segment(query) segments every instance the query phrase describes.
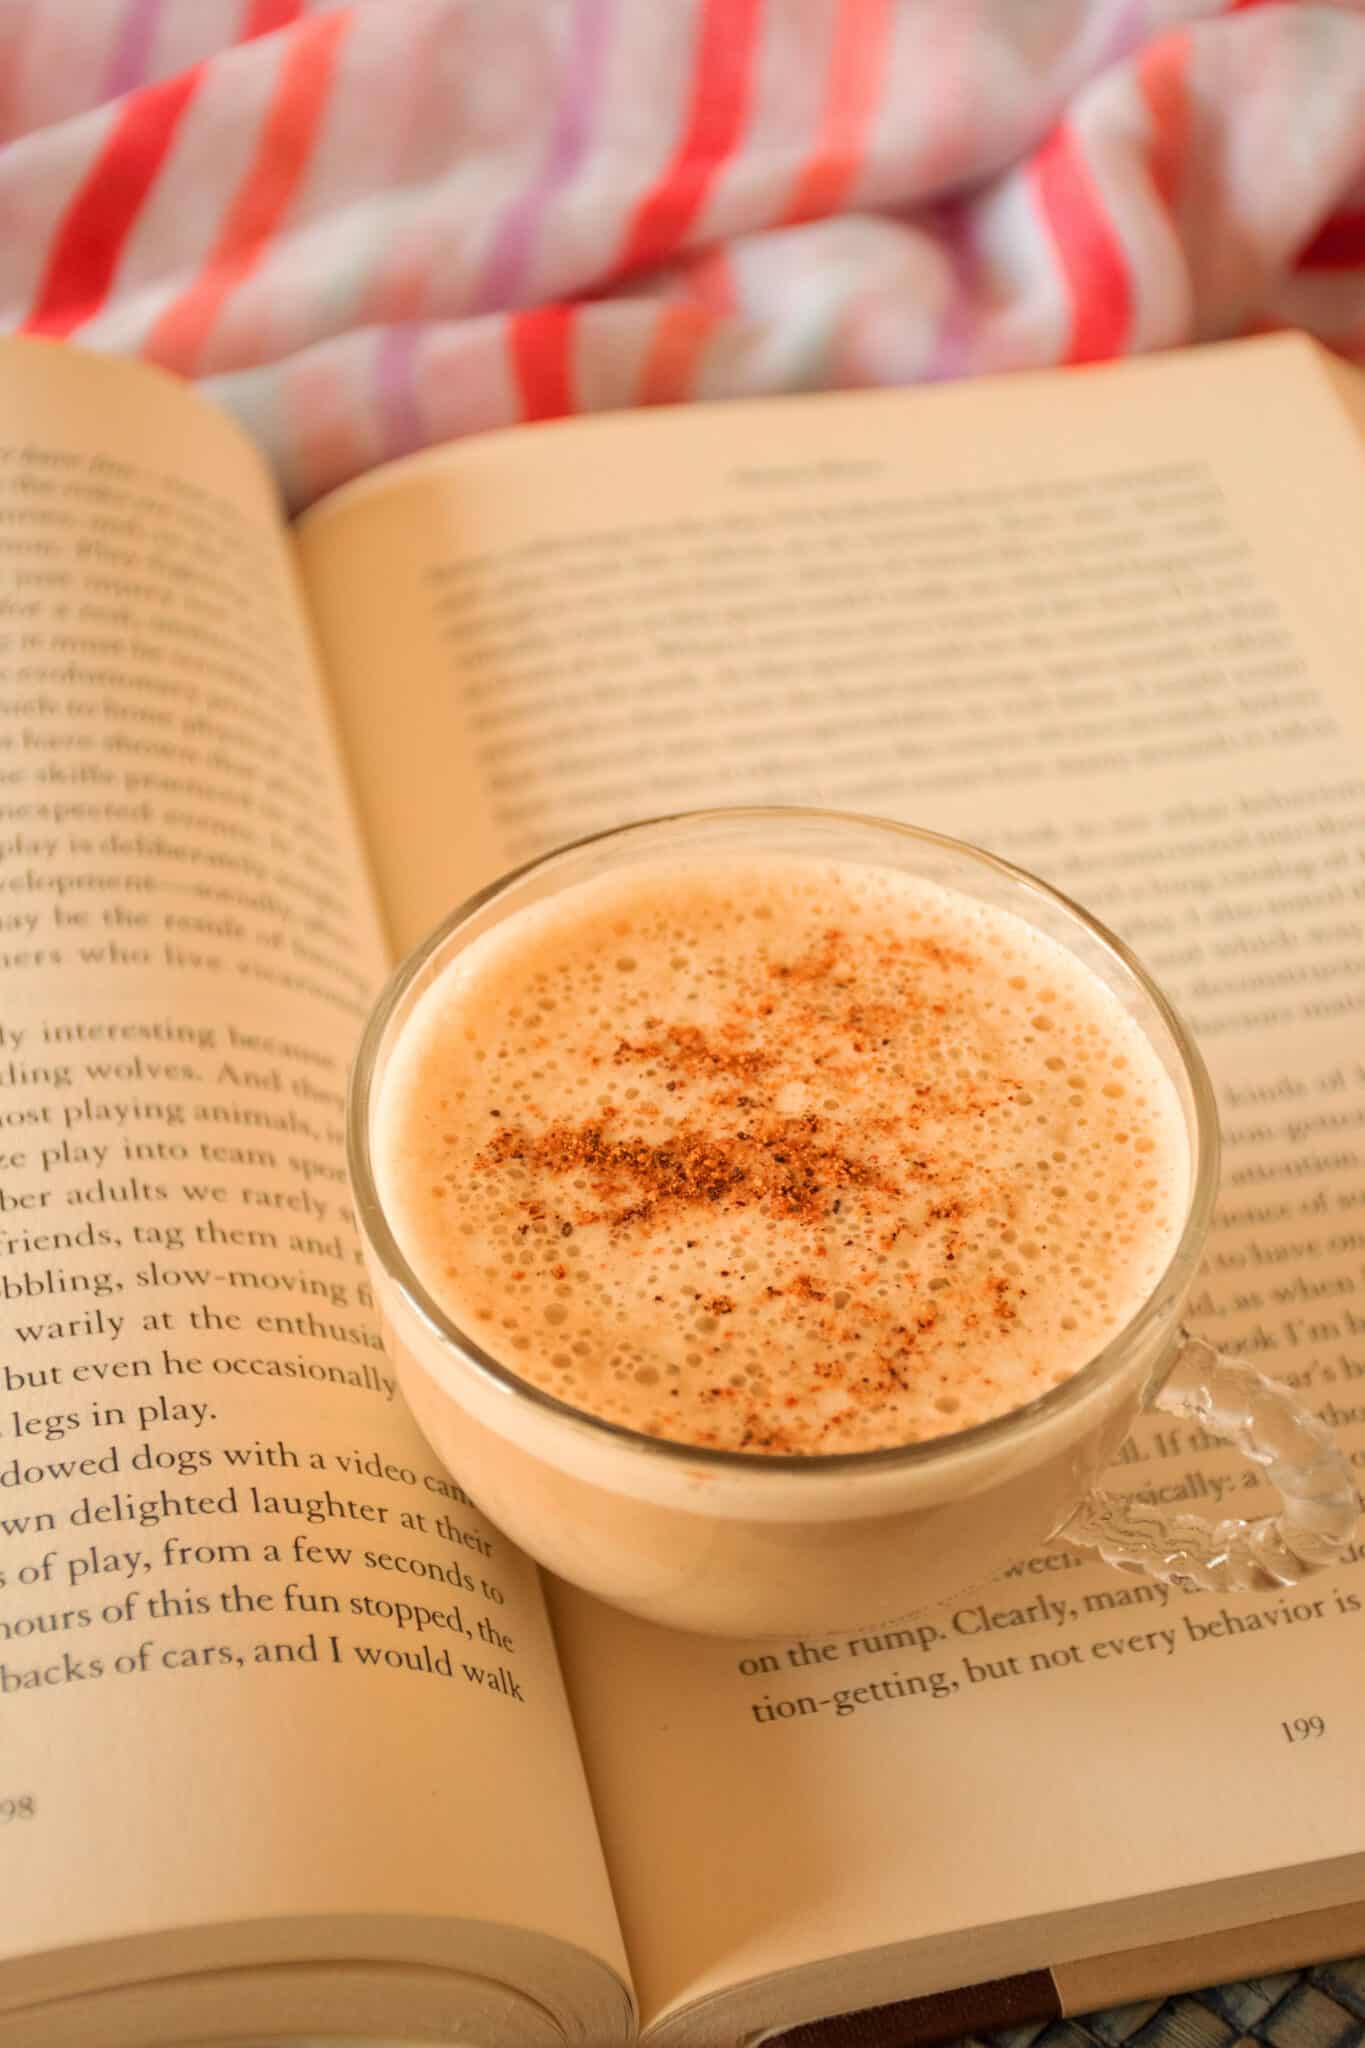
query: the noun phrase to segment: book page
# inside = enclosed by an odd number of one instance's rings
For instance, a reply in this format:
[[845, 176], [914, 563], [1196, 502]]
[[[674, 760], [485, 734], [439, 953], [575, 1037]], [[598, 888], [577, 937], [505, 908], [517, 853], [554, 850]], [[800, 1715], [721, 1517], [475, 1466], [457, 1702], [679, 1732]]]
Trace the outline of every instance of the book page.
[[[403, 1411], [378, 1338], [349, 1208], [341, 1132], [346, 1063], [387, 961], [268, 481], [255, 455], [228, 424], [168, 379], [27, 342], [0, 349], [0, 1618], [0, 2039], [31, 2040], [32, 2008], [118, 1983], [253, 1963], [424, 1964], [496, 1978], [517, 1968], [518, 1929], [564, 1954], [567, 2009], [624, 2024], [619, 1941], [536, 1576], [438, 1466]], [[221, 2027], [235, 2011], [222, 1985], [212, 1995]], [[193, 2017], [182, 1983], [175, 2026]], [[69, 2022], [87, 2040], [92, 2007]]]
[[[1365, 471], [1334, 386], [1308, 343], [1279, 339], [1117, 367], [914, 394], [821, 397], [603, 420], [489, 438], [349, 489], [306, 521], [300, 543], [394, 929], [402, 945], [500, 866], [629, 816], [713, 803], [803, 801], [887, 813], [988, 844], [1075, 893], [1130, 941], [1185, 1010], [1215, 1074], [1226, 1138], [1220, 1217], [1191, 1313], [1202, 1329], [1302, 1390], [1365, 1469], [1365, 722], [1359, 684]], [[1358, 1898], [1365, 1887], [1365, 1791], [1358, 1732], [1365, 1596], [1360, 1560], [1278, 1598], [1189, 1597], [1123, 1578], [1059, 1546], [911, 1626], [804, 1643], [720, 1644], [661, 1633], [566, 1592], [556, 1600], [562, 1648], [644, 2010], [661, 2023], [733, 1985], [804, 1968], [797, 2017]], [[1126, 1447], [1112, 1484], [1141, 1500], [1259, 1514], [1271, 1504], [1255, 1475], [1199, 1429], [1149, 1422]], [[389, 678], [381, 731], [366, 678]], [[857, 1971], [821, 1963], [857, 1951]]]

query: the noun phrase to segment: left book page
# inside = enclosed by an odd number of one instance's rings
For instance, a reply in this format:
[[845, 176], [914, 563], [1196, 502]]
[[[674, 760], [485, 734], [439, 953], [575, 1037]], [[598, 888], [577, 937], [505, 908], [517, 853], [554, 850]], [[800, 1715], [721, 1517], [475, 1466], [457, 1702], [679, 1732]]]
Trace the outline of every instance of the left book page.
[[340, 1134], [346, 1063], [387, 960], [270, 484], [252, 448], [209, 408], [159, 374], [19, 341], [0, 347], [0, 2043], [214, 2038], [251, 2031], [372, 2032], [527, 2042], [623, 2038], [631, 2021], [619, 1935], [536, 1575], [440, 1471], [403, 1410], [378, 1339], [350, 1215]]

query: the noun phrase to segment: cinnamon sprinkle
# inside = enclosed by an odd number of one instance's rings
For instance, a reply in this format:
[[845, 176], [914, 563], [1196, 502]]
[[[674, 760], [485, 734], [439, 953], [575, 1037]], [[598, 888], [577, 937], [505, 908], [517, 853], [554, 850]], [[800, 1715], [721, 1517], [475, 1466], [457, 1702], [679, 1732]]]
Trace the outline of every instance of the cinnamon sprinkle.
[[557, 1124], [536, 1135], [517, 1127], [504, 1127], [474, 1158], [476, 1170], [491, 1171], [511, 1165], [544, 1175], [586, 1174], [602, 1208], [578, 1215], [579, 1224], [605, 1222], [615, 1229], [696, 1208], [730, 1213], [762, 1203], [771, 1216], [798, 1221], [823, 1220], [835, 1190], [857, 1188], [895, 1197], [898, 1190], [876, 1167], [818, 1139], [819, 1117], [769, 1118], [765, 1124], [727, 1136], [713, 1136], [683, 1125], [662, 1139], [614, 1136], [606, 1114], [576, 1125]]
[[[613, 1064], [620, 1065], [630, 1061], [653, 1061], [670, 1072], [690, 1078], [711, 1074], [723, 1074], [742, 1079], [755, 1078], [772, 1064], [773, 1054], [757, 1047], [717, 1044], [693, 1024], [673, 1023], [664, 1026], [658, 1018], [647, 1018], [645, 1028], [659, 1031], [658, 1037], [633, 1043], [621, 1038], [613, 1054]], [[733, 1026], [725, 1035], [739, 1036]]]

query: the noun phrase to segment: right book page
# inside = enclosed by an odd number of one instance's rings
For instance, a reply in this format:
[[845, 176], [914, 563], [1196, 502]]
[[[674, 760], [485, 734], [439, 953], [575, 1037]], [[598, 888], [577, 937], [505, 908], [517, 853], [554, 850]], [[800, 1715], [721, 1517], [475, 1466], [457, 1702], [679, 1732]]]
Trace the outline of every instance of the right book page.
[[[1120, 366], [913, 394], [832, 396], [580, 422], [463, 445], [342, 493], [303, 527], [302, 557], [392, 929], [402, 945], [495, 870], [581, 832], [686, 805], [796, 800], [888, 813], [987, 844], [1074, 893], [1132, 943], [1184, 1010], [1215, 1073], [1226, 1141], [1220, 1219], [1192, 1310], [1200, 1327], [1301, 1389], [1365, 1467], [1365, 722], [1361, 686], [1365, 461], [1335, 374], [1306, 341], [1278, 338]], [[661, 1633], [565, 1591], [556, 1598], [560, 1641], [645, 2016], [664, 2032], [739, 1984], [753, 2026], [1316, 1908], [1365, 1896], [1365, 1791], [1357, 1715], [1365, 1662], [1365, 1557], [1282, 1597], [1182, 1596], [1122, 1578], [1059, 1547], [912, 1626], [810, 1644], [713, 1644]], [[1270, 1506], [1236, 1458], [1187, 1425], [1161, 1422], [1135, 1437], [1112, 1484], [1138, 1498], [1226, 1514]], [[757, 1987], [795, 1970], [790, 1999]]]

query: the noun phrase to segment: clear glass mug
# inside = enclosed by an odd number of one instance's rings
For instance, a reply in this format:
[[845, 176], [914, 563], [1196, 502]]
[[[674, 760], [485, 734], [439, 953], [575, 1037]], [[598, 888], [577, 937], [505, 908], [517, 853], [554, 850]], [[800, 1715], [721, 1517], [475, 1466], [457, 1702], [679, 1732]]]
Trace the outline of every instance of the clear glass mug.
[[[661, 1624], [720, 1635], [808, 1634], [895, 1618], [976, 1585], [1054, 1537], [1092, 1549], [1112, 1565], [1188, 1588], [1281, 1588], [1340, 1558], [1355, 1525], [1357, 1501], [1348, 1465], [1327, 1431], [1290, 1393], [1186, 1330], [1180, 1318], [1207, 1235], [1217, 1187], [1219, 1144], [1215, 1102], [1203, 1060], [1174, 1010], [1124, 945], [1075, 904], [1030, 875], [961, 842], [890, 822], [818, 810], [748, 809], [689, 814], [625, 827], [559, 850], [503, 878], [457, 909], [397, 971], [372, 1014], [353, 1066], [347, 1117], [353, 1196], [386, 1344], [408, 1404], [435, 1452], [492, 1521], [542, 1565], [604, 1599]], [[1168, 1268], [1135, 1315], [1089, 1363], [1060, 1385], [1004, 1416], [941, 1438], [892, 1449], [821, 1457], [770, 1456], [686, 1446], [644, 1435], [567, 1406], [485, 1351], [436, 1306], [393, 1237], [375, 1181], [372, 1139], [386, 1065], [416, 1001], [457, 951], [520, 908], [595, 875], [687, 857], [777, 852], [896, 867], [1012, 912], [1067, 948], [1135, 1017], [1174, 1083], [1184, 1115], [1191, 1162], [1187, 1216]], [[1152, 1512], [1095, 1487], [1140, 1410], [1185, 1417], [1224, 1437], [1264, 1472], [1279, 1501], [1255, 1521]]]

